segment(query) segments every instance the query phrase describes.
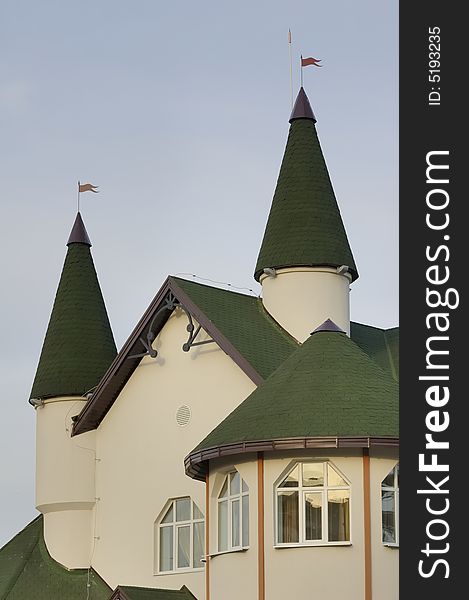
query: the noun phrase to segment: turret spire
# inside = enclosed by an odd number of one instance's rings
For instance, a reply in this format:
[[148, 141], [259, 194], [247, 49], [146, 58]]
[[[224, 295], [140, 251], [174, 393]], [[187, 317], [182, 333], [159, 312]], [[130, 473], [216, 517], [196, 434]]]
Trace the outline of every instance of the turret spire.
[[290, 119], [291, 126], [268, 221], [266, 227], [255, 271], [255, 277], [258, 281], [265, 269], [277, 269], [291, 267], [337, 267], [346, 266], [355, 281], [358, 274], [334, 193], [315, 127], [316, 119], [304, 89], [300, 88]]
[[75, 220], [67, 245], [68, 249], [44, 342], [30, 398], [43, 398], [70, 395], [82, 396], [97, 384], [116, 354], [116, 347], [90, 250], [91, 243], [79, 212]]

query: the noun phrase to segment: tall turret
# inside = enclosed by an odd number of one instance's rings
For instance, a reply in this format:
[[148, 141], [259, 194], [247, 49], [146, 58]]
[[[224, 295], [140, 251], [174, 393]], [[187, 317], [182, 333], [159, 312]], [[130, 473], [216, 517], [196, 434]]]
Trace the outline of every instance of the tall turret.
[[301, 342], [308, 338], [311, 331], [329, 317], [346, 332], [350, 332], [349, 285], [359, 276], [356, 268], [315, 127], [316, 119], [304, 89], [300, 88], [290, 119], [290, 130], [277, 184], [254, 275], [257, 281], [261, 281], [264, 307], [282, 326]]
[[51, 556], [68, 568], [89, 567], [93, 533], [93, 509], [95, 505], [95, 431], [71, 439], [72, 420], [80, 411], [87, 400], [86, 396], [97, 384], [116, 354], [116, 348], [90, 250], [91, 244], [80, 213], [78, 212], [67, 244], [68, 249], [30, 396], [30, 402], [37, 410], [36, 491], [36, 507], [44, 516], [44, 538]]

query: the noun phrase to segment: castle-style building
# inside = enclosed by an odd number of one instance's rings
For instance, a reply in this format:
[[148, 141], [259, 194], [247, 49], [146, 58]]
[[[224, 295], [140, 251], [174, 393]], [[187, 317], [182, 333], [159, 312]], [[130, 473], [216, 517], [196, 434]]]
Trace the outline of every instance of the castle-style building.
[[288, 139], [253, 277], [263, 286], [260, 298], [169, 276], [121, 349], [117, 352], [90, 250], [91, 243], [79, 212], [73, 224], [63, 269], [29, 400], [37, 417], [36, 518], [0, 550], [0, 600], [270, 600], [313, 598], [332, 600], [394, 600], [398, 597], [399, 495], [398, 448], [398, 328], [383, 329], [350, 321], [349, 290], [359, 276], [318, 139], [315, 116], [302, 87], [291, 114]]

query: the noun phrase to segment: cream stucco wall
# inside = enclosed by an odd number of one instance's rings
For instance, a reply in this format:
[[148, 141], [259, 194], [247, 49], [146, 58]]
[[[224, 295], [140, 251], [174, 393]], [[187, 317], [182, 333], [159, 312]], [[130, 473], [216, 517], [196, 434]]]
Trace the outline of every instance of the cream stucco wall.
[[350, 315], [349, 296], [350, 274], [339, 274], [335, 268], [299, 268], [277, 269], [275, 277], [265, 275], [261, 277], [263, 304], [266, 309], [273, 318], [296, 339], [301, 342], [305, 341], [314, 329], [323, 323], [326, 319], [330, 319], [349, 335], [350, 331]]
[[44, 534], [47, 547], [52, 557], [68, 568], [84, 568], [89, 566], [92, 538], [92, 512], [95, 502], [95, 432], [90, 432], [78, 438], [71, 438], [72, 416], [79, 413], [86, 401], [75, 397], [62, 397], [44, 401], [44, 405], [36, 408], [36, 507], [44, 516]]
[[[257, 566], [258, 546], [258, 505], [257, 463], [255, 455], [247, 455], [240, 463], [239, 458], [234, 462], [227, 460], [217, 460], [215, 469], [211, 474], [209, 479], [210, 499], [210, 545], [209, 549], [210, 557], [210, 596], [212, 600], [258, 600], [258, 570]], [[249, 487], [249, 549], [240, 551], [218, 553], [217, 504], [217, 500], [227, 473], [236, 469]]]
[[[382, 543], [381, 520], [381, 502], [371, 502], [371, 509], [372, 566], [372, 581], [373, 597], [383, 600], [397, 600], [399, 596], [399, 548], [386, 546]], [[381, 482], [398, 462], [398, 457], [395, 450], [382, 451], [378, 453], [374, 451], [371, 452], [370, 469], [370, 485], [372, 493], [381, 494]]]
[[[255, 388], [254, 384], [215, 343], [194, 348], [186, 353], [182, 351], [182, 345], [187, 339], [187, 317], [179, 310], [175, 310], [153, 344], [159, 353], [156, 359], [144, 358], [129, 380], [97, 431], [96, 494], [99, 498], [96, 511], [96, 541], [92, 561], [93, 566], [112, 587], [121, 584], [179, 589], [184, 583], [200, 600], [204, 599], [204, 571], [159, 575], [154, 573], [154, 523], [168, 499], [189, 495], [205, 513], [205, 485], [185, 476], [183, 459], [205, 436]], [[188, 405], [192, 414], [189, 424], [181, 426], [176, 423], [176, 411], [182, 405]]]
[[[278, 458], [275, 454], [267, 455], [265, 462], [265, 505], [266, 597], [270, 600], [279, 600], [286, 597], [299, 598], [306, 594], [330, 600], [364, 600], [364, 556], [363, 533], [363, 470], [361, 452], [345, 452], [318, 450], [307, 453], [292, 453], [284, 458]], [[293, 461], [312, 460], [317, 459], [322, 460], [329, 458], [347, 478], [351, 484], [351, 545], [314, 547], [275, 548], [275, 540], [274, 487], [280, 477]]]
[[[308, 452], [289, 452], [279, 457], [279, 453], [266, 453], [264, 462], [265, 596], [267, 600], [283, 600], [287, 598], [317, 597], [332, 600], [364, 600], [365, 594], [363, 459], [361, 450], [312, 450]], [[351, 544], [336, 546], [324, 546], [275, 548], [275, 513], [274, 490], [278, 481], [295, 461], [310, 460], [321, 460], [329, 459], [351, 482]], [[218, 459], [211, 461], [210, 480], [211, 513], [210, 520], [210, 551], [216, 552], [217, 534], [216, 511], [216, 500], [226, 472], [235, 467], [250, 486], [250, 547], [248, 551], [223, 554], [210, 558], [210, 591], [212, 600], [258, 600], [257, 535], [257, 463], [255, 455], [246, 455], [241, 462], [239, 457], [232, 461]], [[381, 540], [381, 481], [396, 462], [395, 451], [380, 450], [374, 453], [370, 461], [370, 487], [372, 514], [371, 538], [372, 542], [372, 574], [373, 598], [381, 600], [398, 600], [398, 575], [397, 550], [383, 547]]]

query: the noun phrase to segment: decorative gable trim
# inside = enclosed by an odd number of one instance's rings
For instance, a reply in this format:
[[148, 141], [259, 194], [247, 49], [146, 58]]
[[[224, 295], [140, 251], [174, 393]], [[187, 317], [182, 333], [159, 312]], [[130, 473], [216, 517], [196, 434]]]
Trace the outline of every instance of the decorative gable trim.
[[[145, 355], [149, 354], [150, 332], [156, 337], [166, 323], [176, 306], [181, 306], [186, 313], [192, 316], [220, 347], [257, 386], [264, 380], [261, 376], [247, 360], [221, 332], [205, 314], [178, 285], [174, 278], [168, 277], [103, 377], [86, 404], [75, 420], [72, 435], [78, 435], [97, 428], [117, 398], [119, 394]], [[174, 299], [173, 303], [168, 297], [169, 293]]]

